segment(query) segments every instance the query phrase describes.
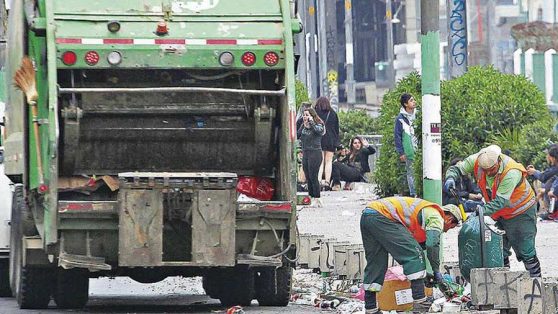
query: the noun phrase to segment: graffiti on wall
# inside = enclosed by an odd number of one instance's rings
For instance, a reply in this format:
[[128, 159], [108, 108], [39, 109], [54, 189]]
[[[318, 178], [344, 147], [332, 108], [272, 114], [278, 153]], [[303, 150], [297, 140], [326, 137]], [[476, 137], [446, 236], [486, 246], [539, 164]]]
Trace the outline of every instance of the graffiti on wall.
[[466, 72], [467, 62], [467, 46], [466, 7], [465, 0], [449, 0], [448, 10], [449, 14], [448, 24], [449, 30], [448, 40], [449, 44], [449, 73], [451, 78], [459, 76]]

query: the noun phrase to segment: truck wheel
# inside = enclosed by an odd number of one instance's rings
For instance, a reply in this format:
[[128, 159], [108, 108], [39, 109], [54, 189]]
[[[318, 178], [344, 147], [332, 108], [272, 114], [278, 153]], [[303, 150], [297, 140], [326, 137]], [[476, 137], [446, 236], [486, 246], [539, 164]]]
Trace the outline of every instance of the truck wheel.
[[21, 309], [40, 309], [47, 308], [50, 298], [53, 278], [51, 269], [45, 268], [39, 268], [22, 265], [23, 261], [23, 251], [22, 244], [23, 238], [29, 230], [25, 230], [29, 225], [28, 219], [29, 212], [23, 198], [23, 185], [16, 183], [13, 195], [11, 218], [10, 259], [10, 283], [12, 292], [16, 299]]
[[0, 259], [0, 297], [11, 297], [12, 295], [9, 278], [9, 259]]
[[224, 276], [221, 277], [221, 288], [218, 292], [220, 301], [223, 306], [235, 306], [233, 305], [249, 306], [254, 298], [254, 271], [247, 269], [240, 269], [236, 268], [226, 272]]
[[256, 281], [256, 297], [260, 306], [287, 306], [289, 302], [291, 293], [291, 288], [292, 268], [283, 266], [274, 270], [269, 268], [259, 271]]
[[83, 269], [67, 269], [59, 268], [57, 274], [56, 287], [53, 296], [55, 302], [59, 308], [68, 309], [79, 309], [84, 307], [88, 301], [89, 275], [87, 270]]
[[217, 299], [219, 298], [220, 292], [221, 282], [220, 277], [218, 272], [210, 272], [208, 273], [202, 277], [202, 286], [206, 293], [210, 298]]

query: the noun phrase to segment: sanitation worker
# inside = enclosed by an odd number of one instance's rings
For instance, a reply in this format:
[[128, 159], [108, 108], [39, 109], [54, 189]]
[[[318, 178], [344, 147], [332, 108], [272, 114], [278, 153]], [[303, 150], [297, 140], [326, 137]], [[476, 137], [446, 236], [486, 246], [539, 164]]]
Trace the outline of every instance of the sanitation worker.
[[433, 270], [433, 282], [441, 282], [442, 276], [439, 270], [440, 265], [439, 256], [441, 234], [457, 226], [462, 220], [462, 215], [460, 210], [456, 205], [450, 204], [443, 206], [417, 198], [405, 197], [390, 197], [374, 201], [368, 204], [361, 217], [360, 226], [367, 264], [364, 272], [365, 306], [366, 313], [381, 313], [377, 307], [376, 294], [381, 290], [388, 265], [388, 253], [403, 267], [404, 273], [410, 281], [413, 300], [413, 311], [422, 312], [428, 312], [433, 300], [426, 298], [424, 280], [427, 275], [426, 270], [425, 258], [422, 247], [426, 247], [427, 256]]
[[456, 179], [461, 175], [472, 173], [480, 189], [486, 203], [484, 207], [484, 214], [491, 217], [496, 222], [498, 227], [506, 232], [503, 238], [503, 246], [504, 266], [509, 267], [510, 247], [514, 250], [518, 260], [523, 262], [531, 277], [541, 277], [541, 266], [536, 254], [535, 243], [535, 237], [537, 232], [536, 221], [536, 200], [535, 193], [526, 179], [528, 173], [524, 166], [511, 158], [501, 153], [501, 149], [497, 145], [492, 145], [471, 156], [448, 169], [444, 186], [447, 190], [454, 188]]

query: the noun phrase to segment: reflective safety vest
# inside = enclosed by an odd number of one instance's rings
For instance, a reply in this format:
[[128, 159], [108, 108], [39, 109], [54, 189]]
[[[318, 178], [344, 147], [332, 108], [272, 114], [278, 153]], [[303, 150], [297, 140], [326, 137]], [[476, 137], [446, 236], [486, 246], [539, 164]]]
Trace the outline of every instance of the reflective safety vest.
[[496, 198], [497, 190], [500, 183], [503, 180], [510, 170], [516, 169], [522, 172], [522, 180], [518, 186], [516, 186], [510, 197], [510, 206], [501, 209], [492, 214], [491, 217], [495, 220], [502, 218], [507, 220], [515, 217], [530, 209], [536, 202], [535, 193], [526, 179], [528, 174], [524, 166], [505, 155], [500, 155], [500, 158], [503, 164], [503, 169], [502, 173], [496, 173], [493, 184], [491, 188], [491, 195], [488, 195], [487, 190], [486, 172], [479, 166], [478, 159], [475, 161], [474, 168], [474, 176], [481, 190], [483, 196], [487, 203]]
[[389, 197], [370, 202], [367, 207], [376, 211], [391, 220], [402, 224], [407, 228], [418, 243], [422, 243], [426, 241], [426, 234], [424, 228], [419, 222], [418, 216], [421, 210], [426, 207], [432, 207], [438, 210], [442, 218], [444, 218], [444, 210], [437, 204], [420, 199], [408, 197]]

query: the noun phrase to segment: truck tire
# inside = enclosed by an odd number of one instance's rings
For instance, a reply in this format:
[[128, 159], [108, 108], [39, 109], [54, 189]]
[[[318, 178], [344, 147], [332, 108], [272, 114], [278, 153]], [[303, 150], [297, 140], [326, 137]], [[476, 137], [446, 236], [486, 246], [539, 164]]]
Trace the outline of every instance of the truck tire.
[[0, 297], [11, 297], [12, 295], [9, 277], [10, 277], [9, 272], [9, 259], [5, 258], [4, 259], [0, 259]]
[[52, 271], [48, 268], [40, 268], [28, 266], [23, 266], [23, 253], [22, 242], [26, 232], [30, 231], [25, 229], [29, 226], [28, 219], [29, 215], [29, 211], [25, 203], [23, 195], [23, 185], [16, 183], [13, 197], [11, 217], [10, 252], [10, 283], [12, 292], [16, 299], [21, 309], [42, 309], [47, 308], [49, 303], [52, 289]]
[[218, 272], [209, 272], [203, 276], [202, 279], [202, 286], [206, 293], [209, 297], [214, 299], [218, 299], [220, 294], [221, 288], [221, 279]]
[[269, 268], [259, 271], [256, 280], [256, 297], [260, 306], [287, 306], [289, 302], [291, 293], [291, 288], [292, 268], [284, 266], [276, 269], [276, 270]]
[[87, 270], [83, 269], [67, 269], [59, 268], [57, 272], [56, 285], [53, 296], [55, 302], [59, 308], [66, 309], [79, 309], [84, 307], [88, 301], [89, 275]]
[[236, 268], [231, 270], [227, 270], [221, 278], [221, 288], [218, 292], [220, 301], [223, 306], [235, 306], [233, 305], [249, 306], [254, 298], [254, 272], [249, 269], [242, 269]]

